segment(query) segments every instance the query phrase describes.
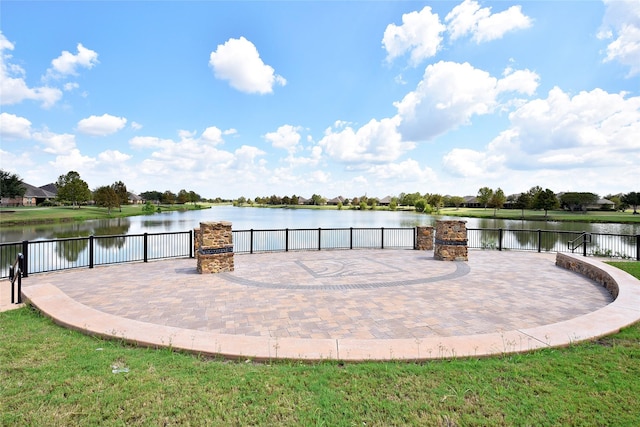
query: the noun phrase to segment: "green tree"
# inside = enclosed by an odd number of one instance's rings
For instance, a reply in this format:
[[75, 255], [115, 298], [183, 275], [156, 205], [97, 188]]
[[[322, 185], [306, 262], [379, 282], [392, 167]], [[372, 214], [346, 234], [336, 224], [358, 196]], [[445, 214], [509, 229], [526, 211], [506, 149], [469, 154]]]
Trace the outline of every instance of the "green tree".
[[8, 198], [12, 198], [21, 197], [25, 195], [26, 189], [23, 184], [22, 179], [16, 174], [12, 174], [4, 170], [0, 170], [0, 197]]
[[189, 191], [189, 202], [190, 202], [195, 205], [195, 204], [201, 200], [202, 200], [202, 198], [199, 194], [194, 191], [190, 190], [192, 191]]
[[538, 193], [534, 201], [533, 206], [536, 209], [541, 209], [545, 211], [545, 219], [548, 215], [548, 210], [558, 209], [559, 205], [559, 201], [554, 192], [550, 189], [546, 189]]
[[420, 198], [414, 202], [415, 210], [418, 212], [424, 212], [428, 203], [427, 202], [424, 198]]
[[317, 194], [313, 194], [311, 198], [311, 204], [314, 205], [322, 205], [323, 203], [323, 197]]
[[148, 214], [154, 213], [156, 209], [155, 207], [150, 200], [147, 200], [145, 204], [142, 208], [143, 213]]
[[343, 206], [343, 203], [342, 202], [338, 202], [337, 207], [338, 210], [342, 210]]
[[125, 184], [121, 181], [116, 181], [111, 187], [115, 192], [118, 198], [118, 206], [121, 213], [122, 211], [121, 205], [127, 205], [129, 201], [129, 193]]
[[449, 200], [452, 205], [457, 209], [455, 210], [459, 209], [460, 206], [464, 204], [464, 198], [460, 196], [451, 196]]
[[502, 209], [503, 206], [506, 201], [506, 197], [502, 189], [498, 188], [491, 196], [490, 200], [489, 201], [489, 205], [494, 208], [494, 218], [497, 214], [497, 210]]
[[521, 209], [521, 218], [524, 219], [524, 210], [526, 209], [530, 209], [532, 206], [532, 200], [531, 196], [528, 192], [524, 192], [519, 194], [515, 200], [514, 205], [515, 209]]
[[640, 192], [630, 192], [628, 193], [623, 195], [621, 199], [623, 203], [627, 204], [633, 208], [633, 214], [636, 215], [638, 214], [637, 209], [640, 204]]
[[398, 202], [397, 203], [397, 198], [393, 197], [395, 198], [392, 198], [389, 204], [389, 210], [393, 211], [397, 210]]
[[120, 206], [120, 201], [118, 195], [112, 186], [102, 186], [93, 191], [93, 196], [94, 200], [97, 206], [104, 207], [108, 208], [108, 214], [111, 215], [111, 209]]
[[573, 212], [574, 210], [586, 211], [587, 206], [593, 204], [597, 202], [599, 198], [597, 194], [586, 192], [568, 192], [560, 195], [560, 201], [563, 207], [569, 208], [568, 209]]
[[170, 191], [171, 190], [167, 190], [163, 193], [162, 194], [161, 199], [160, 199], [162, 203], [167, 204], [174, 204], [176, 201], [177, 195]]
[[444, 206], [444, 198], [442, 195], [438, 194], [429, 194], [427, 198], [427, 202], [434, 208], [435, 212], [439, 212], [440, 208]]
[[189, 200], [189, 194], [187, 190], [183, 189], [182, 189], [178, 192], [176, 200], [178, 204], [186, 204]]
[[493, 190], [488, 187], [484, 187], [480, 188], [477, 195], [477, 199], [480, 204], [483, 205], [485, 209], [486, 209], [490, 201], [493, 194]]
[[415, 206], [415, 202], [420, 199], [422, 198], [421, 194], [417, 192], [413, 193], [407, 194], [401, 193], [399, 197], [399, 204], [407, 206]]
[[159, 203], [161, 200], [162, 196], [162, 192], [158, 191], [148, 191], [141, 193], [140, 196], [147, 201], [155, 202]]
[[91, 196], [91, 192], [87, 183], [83, 180], [81, 178], [78, 172], [74, 171], [70, 171], [65, 175], [60, 175], [56, 183], [58, 191], [57, 196], [58, 200], [65, 202], [71, 202], [74, 207], [77, 206], [79, 207], [79, 203], [90, 201]]

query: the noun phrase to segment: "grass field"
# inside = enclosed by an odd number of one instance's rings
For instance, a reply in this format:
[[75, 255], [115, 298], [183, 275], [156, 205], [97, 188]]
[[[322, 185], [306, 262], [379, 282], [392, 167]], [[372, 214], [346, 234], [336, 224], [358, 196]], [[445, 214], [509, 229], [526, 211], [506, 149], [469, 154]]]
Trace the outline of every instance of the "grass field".
[[[91, 219], [105, 219], [140, 215], [144, 215], [141, 205], [124, 205], [121, 212], [117, 209], [113, 209], [109, 215], [107, 209], [93, 206], [84, 206], [80, 208], [64, 207], [32, 207], [4, 208], [0, 209], [0, 225], [8, 226], [52, 222], [81, 221]], [[563, 211], [549, 211], [546, 219], [543, 211], [524, 210], [524, 220], [618, 223], [640, 223], [640, 215], [633, 215], [631, 210], [624, 212], [602, 211], [591, 211], [584, 213], [574, 213]], [[522, 212], [518, 210], [506, 209], [499, 210], [494, 214], [494, 209], [470, 208], [442, 208], [437, 215], [483, 218], [513, 219], [518, 220], [522, 219]], [[276, 206], [270, 205], [254, 205], [242, 205], [242, 207], [337, 210], [337, 206], [285, 205]], [[163, 205], [159, 207], [163, 211], [198, 209], [211, 207], [211, 204], [204, 204], [196, 205], [186, 204], [184, 205]], [[401, 207], [396, 210], [403, 211], [414, 211], [413, 207]], [[376, 207], [376, 210], [388, 210], [388, 207]], [[351, 206], [341, 208], [348, 211]]]
[[[0, 313], [0, 425], [71, 426], [106, 425], [270, 425], [362, 426], [415, 425], [456, 426], [517, 425], [555, 426], [560, 425], [599, 425], [638, 426], [640, 419], [640, 323], [611, 336], [561, 349], [549, 349], [523, 354], [480, 359], [443, 360], [417, 364], [400, 362], [347, 364], [336, 362], [308, 364], [293, 362], [253, 363], [249, 361], [232, 362], [201, 358], [171, 351], [138, 348], [90, 337], [59, 327], [29, 308]], [[640, 279], [640, 262], [623, 262], [623, 267]]]
[[[640, 215], [633, 215], [633, 211], [629, 210], [624, 212], [606, 211], [588, 211], [583, 213], [579, 213], [566, 211], [549, 211], [546, 219], [544, 211], [532, 210], [524, 210], [524, 220], [585, 222], [616, 223], [640, 223]], [[502, 209], [497, 211], [494, 217], [494, 210], [489, 208], [485, 209], [481, 208], [442, 208], [439, 213], [442, 215], [484, 218], [512, 219], [517, 220], [523, 219], [522, 210], [508, 209]]]
[[[121, 213], [119, 208], [112, 209], [110, 214], [106, 208], [91, 206], [83, 206], [80, 208], [74, 208], [70, 206], [48, 207], [28, 207], [6, 208], [0, 209], [0, 224], [5, 226], [26, 224], [43, 223], [51, 223], [73, 221], [82, 221], [92, 219], [104, 219], [126, 217], [146, 214], [142, 211], [142, 205], [123, 205]], [[160, 211], [189, 210], [207, 208], [211, 205], [200, 205], [186, 204], [184, 205], [159, 205]]]

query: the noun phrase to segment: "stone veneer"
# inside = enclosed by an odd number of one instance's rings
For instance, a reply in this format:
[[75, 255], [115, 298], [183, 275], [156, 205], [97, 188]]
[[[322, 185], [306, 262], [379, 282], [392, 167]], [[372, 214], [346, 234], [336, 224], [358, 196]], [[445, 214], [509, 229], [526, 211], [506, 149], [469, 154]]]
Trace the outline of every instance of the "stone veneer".
[[194, 244], [196, 248], [197, 270], [199, 274], [226, 272], [234, 271], [233, 234], [232, 236], [231, 222], [221, 221], [216, 222], [202, 222], [199, 229], [195, 229], [196, 233]]
[[607, 289], [614, 299], [618, 298], [619, 290], [618, 284], [616, 281], [611, 275], [602, 269], [591, 263], [586, 259], [581, 259], [558, 252], [556, 255], [556, 265], [565, 269], [575, 272], [595, 281]]
[[429, 250], [429, 251], [434, 249], [433, 240], [434, 242], [434, 227], [428, 226], [417, 226], [416, 246], [415, 250]]
[[449, 261], [468, 261], [468, 245], [467, 238], [466, 221], [454, 220], [444, 220], [436, 222], [434, 257], [435, 259]]

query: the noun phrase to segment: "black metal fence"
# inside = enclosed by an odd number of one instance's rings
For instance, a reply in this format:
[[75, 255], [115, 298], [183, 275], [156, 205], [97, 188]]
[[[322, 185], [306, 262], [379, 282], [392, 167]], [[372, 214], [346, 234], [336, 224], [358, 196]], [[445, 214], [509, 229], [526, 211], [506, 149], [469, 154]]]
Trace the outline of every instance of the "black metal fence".
[[0, 277], [4, 278], [8, 276], [7, 260], [15, 259], [18, 253], [22, 253], [24, 258], [23, 278], [33, 273], [39, 273], [85, 267], [92, 268], [97, 265], [103, 265], [139, 261], [146, 262], [150, 260], [193, 256], [193, 235], [192, 231], [182, 232], [108, 236], [95, 236], [49, 240], [26, 241], [0, 244]]
[[319, 228], [317, 229], [287, 229], [265, 230], [245, 230], [233, 231], [234, 247], [234, 253], [246, 253], [305, 250], [378, 248], [414, 249], [416, 234], [414, 228]]
[[[9, 276], [9, 266], [20, 252], [24, 257], [24, 278], [29, 274], [100, 265], [170, 258], [194, 257], [193, 231], [181, 232], [108, 236], [93, 236], [76, 238], [8, 243], [0, 243], [0, 277], [5, 278]], [[416, 228], [320, 228], [312, 229], [233, 230], [234, 253], [248, 253], [307, 250], [386, 248], [401, 249], [413, 249], [416, 245]], [[587, 255], [633, 259], [640, 260], [640, 235], [628, 235], [542, 230], [494, 229], [468, 229], [468, 247], [474, 249], [503, 250], [519, 250], [543, 252], [575, 252]], [[584, 246], [572, 250], [567, 245], [573, 241], [583, 235]]]

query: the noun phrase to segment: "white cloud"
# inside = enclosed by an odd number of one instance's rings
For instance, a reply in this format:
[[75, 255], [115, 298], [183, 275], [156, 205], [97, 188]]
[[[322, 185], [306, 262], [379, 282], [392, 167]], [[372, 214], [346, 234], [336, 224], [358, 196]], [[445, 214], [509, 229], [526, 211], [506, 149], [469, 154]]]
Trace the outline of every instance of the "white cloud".
[[206, 141], [214, 145], [220, 144], [224, 142], [222, 136], [223, 134], [221, 130], [216, 127], [207, 127], [202, 134], [201, 138]]
[[115, 133], [124, 128], [127, 122], [127, 119], [123, 117], [118, 117], [107, 114], [103, 114], [102, 116], [97, 116], [93, 115], [78, 122], [77, 127], [78, 131], [82, 133], [94, 136], [106, 136]]
[[387, 61], [391, 61], [396, 58], [410, 51], [410, 63], [415, 66], [425, 59], [434, 56], [440, 48], [443, 39], [442, 34], [445, 30], [445, 26], [441, 23], [437, 14], [433, 13], [431, 7], [426, 6], [419, 12], [415, 11], [402, 16], [402, 25], [389, 24], [385, 30], [382, 42], [383, 46], [387, 52]]
[[290, 125], [283, 125], [278, 128], [276, 132], [271, 132], [264, 135], [264, 138], [272, 144], [276, 148], [280, 148], [286, 150], [291, 153], [295, 152], [297, 150], [301, 136], [299, 132], [301, 128]]
[[538, 75], [527, 70], [511, 72], [502, 79], [494, 78], [486, 71], [475, 68], [469, 64], [440, 61], [426, 67], [422, 80], [414, 91], [409, 93], [400, 101], [395, 103], [401, 123], [399, 129], [404, 139], [418, 141], [429, 140], [461, 125], [468, 124], [473, 115], [483, 115], [493, 112], [500, 103], [499, 95], [508, 92], [517, 92], [532, 95], [538, 84]]
[[447, 23], [447, 29], [450, 34], [450, 39], [455, 40], [466, 35], [471, 34], [472, 40], [479, 44], [479, 43], [502, 38], [505, 33], [519, 29], [527, 28], [531, 26], [531, 19], [522, 13], [521, 6], [515, 5], [502, 12], [491, 14], [491, 7], [481, 8], [477, 1], [473, 0], [464, 0], [462, 3], [452, 9], [450, 13], [444, 18]]
[[140, 124], [134, 121], [133, 120], [130, 124], [130, 127], [134, 130], [139, 130], [143, 128], [144, 127]]
[[83, 156], [78, 149], [74, 148], [65, 155], [58, 155], [54, 161], [49, 162], [54, 168], [57, 171], [61, 173], [65, 173], [72, 169], [82, 174], [83, 172], [90, 171], [96, 166], [96, 160], [88, 156]]
[[75, 135], [71, 134], [58, 134], [51, 132], [45, 127], [42, 132], [32, 132], [32, 138], [36, 141], [44, 144], [44, 152], [52, 154], [61, 155], [68, 153], [72, 150], [76, 149]]
[[593, 150], [604, 146], [613, 153], [617, 150], [639, 150], [637, 135], [640, 135], [640, 97], [625, 98], [624, 94], [611, 94], [601, 89], [595, 89], [589, 92], [584, 91], [572, 97], [557, 87], [549, 91], [547, 98], [534, 100], [519, 108], [510, 115], [512, 126], [517, 132], [515, 140], [523, 153], [537, 154], [552, 150], [573, 150]]
[[486, 178], [495, 173], [503, 168], [504, 157], [499, 154], [480, 152], [475, 150], [462, 148], [454, 148], [443, 157], [443, 166], [447, 172], [455, 176], [469, 178]]
[[331, 128], [326, 129], [324, 137], [317, 143], [328, 156], [339, 162], [361, 164], [378, 163], [394, 161], [407, 151], [414, 148], [414, 144], [410, 142], [404, 142], [397, 130], [398, 118], [386, 118], [379, 121], [374, 119], [357, 130], [348, 126], [341, 129], [337, 132]]
[[77, 75], [77, 68], [85, 68], [90, 69], [98, 63], [98, 54], [94, 51], [86, 48], [80, 43], [77, 44], [77, 54], [73, 54], [68, 51], [63, 51], [59, 57], [52, 60], [51, 63], [52, 67], [47, 70], [46, 78], [60, 78], [72, 75]]
[[33, 100], [41, 102], [42, 108], [49, 108], [55, 104], [62, 96], [62, 91], [56, 88], [45, 86], [29, 88], [25, 81], [25, 72], [20, 66], [6, 62], [11, 59], [11, 55], [5, 53], [5, 50], [13, 50], [14, 46], [0, 31], [0, 94], [1, 92], [0, 105], [12, 105], [17, 104], [25, 100]]
[[216, 78], [229, 81], [230, 86], [242, 92], [265, 94], [273, 92], [273, 87], [277, 84], [282, 86], [286, 85], [286, 79], [274, 73], [274, 69], [262, 61], [255, 45], [244, 37], [237, 39], [230, 39], [222, 45], [218, 45], [216, 51], [211, 52], [209, 64], [213, 69]]
[[602, 39], [614, 39], [607, 45], [605, 62], [612, 61], [617, 61], [626, 66], [630, 67], [628, 76], [630, 77], [640, 73], [640, 3], [636, 0], [605, 0], [606, 10], [601, 29], [597, 36]]
[[422, 167], [419, 162], [413, 159], [408, 159], [399, 163], [391, 163], [379, 165], [374, 165], [367, 170], [368, 174], [375, 178], [376, 182], [383, 182], [407, 185], [425, 185], [431, 183], [437, 179], [435, 172], [430, 167]]
[[30, 138], [31, 134], [31, 122], [26, 118], [3, 112], [4, 113], [0, 113], [0, 137], [5, 140], [26, 139]]
[[111, 164], [118, 164], [125, 161], [129, 160], [132, 156], [121, 152], [117, 150], [106, 150], [98, 155], [98, 158], [101, 162]]
[[[455, 148], [444, 156], [443, 161], [446, 170], [455, 176], [493, 178], [503, 173], [502, 179], [509, 183], [515, 178], [514, 171], [539, 171], [537, 179], [546, 180], [546, 186], [553, 187], [581, 182], [587, 187], [588, 181], [584, 180], [586, 168], [601, 175], [603, 179], [608, 176], [635, 170], [640, 161], [640, 146], [636, 140], [640, 132], [640, 97], [625, 98], [624, 94], [610, 94], [599, 88], [572, 96], [555, 87], [548, 94], [547, 98], [529, 101], [510, 114], [511, 126], [493, 139], [483, 151], [461, 148]], [[560, 181], [552, 182], [545, 178], [545, 171], [551, 171], [549, 176], [564, 176]], [[594, 189], [598, 183], [593, 182]]]
[[63, 85], [64, 90], [67, 91], [71, 91], [79, 88], [79, 84], [76, 82], [68, 82]]

